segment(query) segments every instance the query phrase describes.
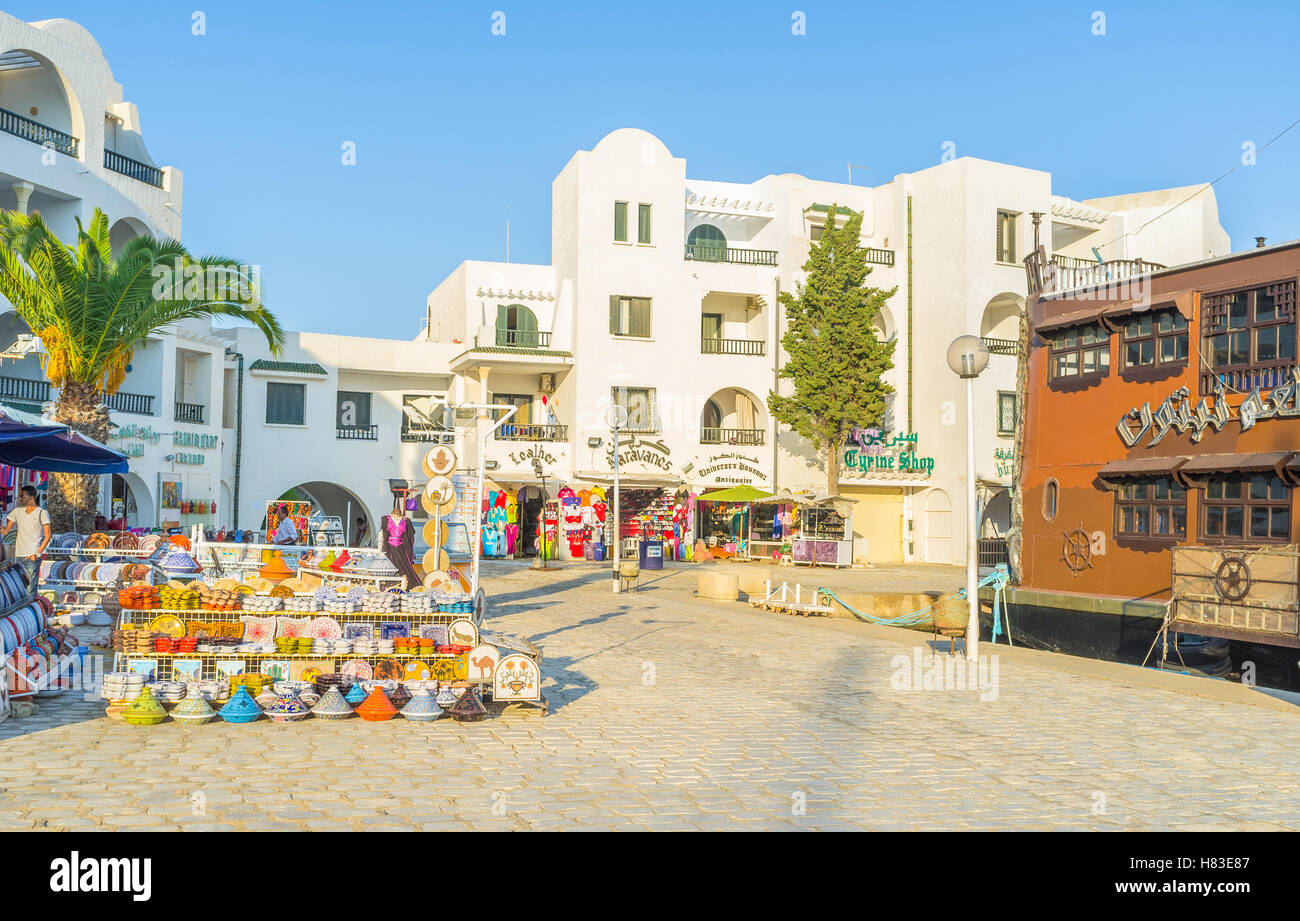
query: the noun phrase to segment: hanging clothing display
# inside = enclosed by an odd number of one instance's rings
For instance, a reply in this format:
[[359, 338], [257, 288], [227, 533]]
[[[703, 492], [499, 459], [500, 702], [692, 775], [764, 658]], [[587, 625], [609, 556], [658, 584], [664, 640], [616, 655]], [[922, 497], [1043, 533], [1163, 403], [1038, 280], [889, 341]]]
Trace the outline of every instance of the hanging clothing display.
[[381, 534], [384, 553], [397, 569], [408, 581], [408, 587], [413, 587], [421, 584], [421, 580], [414, 567], [414, 527], [408, 519], [396, 513], [391, 513], [383, 518], [381, 525]]

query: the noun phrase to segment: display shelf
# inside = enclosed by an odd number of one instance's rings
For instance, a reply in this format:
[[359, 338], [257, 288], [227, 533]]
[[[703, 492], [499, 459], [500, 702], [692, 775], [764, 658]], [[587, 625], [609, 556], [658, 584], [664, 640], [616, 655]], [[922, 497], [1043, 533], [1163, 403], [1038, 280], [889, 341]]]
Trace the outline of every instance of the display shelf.
[[60, 555], [65, 556], [92, 555], [111, 555], [137, 558], [150, 556], [157, 552], [157, 548], [150, 551], [137, 549], [89, 548], [47, 548], [45, 552], [46, 556]]
[[[274, 680], [297, 680], [291, 665], [295, 663], [328, 663], [331, 672], [338, 673], [348, 662], [361, 660], [373, 670], [382, 662], [391, 660], [400, 666], [418, 661], [431, 666], [433, 662], [443, 660], [451, 661], [463, 657], [467, 658], [463, 668], [458, 667], [456, 673], [467, 676], [462, 678], [427, 679], [401, 678], [388, 680], [462, 680], [477, 684], [490, 684], [491, 678], [469, 678], [467, 653], [391, 654], [321, 654], [257, 653], [232, 651], [228, 653], [197, 652], [191, 653], [168, 653], [146, 652], [134, 653], [114, 652], [114, 671], [125, 670], [132, 661], [154, 661], [154, 681], [176, 680], [174, 666], [175, 661], [197, 661], [201, 663], [196, 678], [191, 671], [183, 673], [184, 680], [207, 680], [258, 671], [264, 665], [271, 662], [289, 662], [291, 667], [286, 675]], [[227, 668], [219, 671], [219, 664], [241, 663], [238, 670]], [[363, 680], [384, 680], [372, 678]]]

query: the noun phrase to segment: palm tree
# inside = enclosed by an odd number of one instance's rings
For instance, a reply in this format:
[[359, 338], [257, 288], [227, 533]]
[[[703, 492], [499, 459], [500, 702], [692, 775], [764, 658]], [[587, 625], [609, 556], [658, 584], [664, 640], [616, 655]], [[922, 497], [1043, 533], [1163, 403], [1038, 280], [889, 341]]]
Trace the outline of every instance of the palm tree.
[[[263, 332], [273, 352], [281, 350], [285, 335], [277, 319], [263, 307], [255, 275], [232, 259], [214, 257], [194, 258], [179, 242], [142, 235], [129, 240], [115, 259], [111, 251], [108, 217], [97, 207], [86, 229], [79, 218], [76, 247], [63, 244], [38, 215], [0, 210], [0, 292], [44, 345], [44, 373], [60, 393], [54, 407], [54, 419], [101, 442], [109, 436], [109, 414], [102, 397], [120, 389], [135, 350], [152, 334], [186, 319], [226, 317], [250, 321]], [[72, 474], [52, 474], [48, 502], [54, 531], [90, 530], [98, 502], [98, 477]]]

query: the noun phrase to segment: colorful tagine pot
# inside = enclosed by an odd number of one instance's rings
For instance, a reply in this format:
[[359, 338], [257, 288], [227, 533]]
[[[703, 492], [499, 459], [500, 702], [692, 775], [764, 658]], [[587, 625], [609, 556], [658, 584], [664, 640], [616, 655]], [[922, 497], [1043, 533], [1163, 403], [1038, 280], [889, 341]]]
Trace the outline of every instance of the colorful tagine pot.
[[459, 698], [449, 711], [452, 717], [459, 722], [474, 722], [483, 720], [486, 716], [487, 712], [478, 695], [477, 691], [473, 689], [467, 689]]
[[195, 725], [205, 723], [215, 718], [216, 714], [203, 696], [196, 691], [194, 691], [177, 705], [171, 713], [172, 718], [188, 725]]
[[282, 723], [295, 722], [311, 716], [311, 710], [300, 698], [297, 691], [291, 688], [275, 700], [266, 711], [268, 716], [274, 721]]
[[356, 706], [360, 704], [366, 700], [367, 694], [360, 682], [353, 684], [344, 696], [347, 703]]
[[155, 698], [150, 688], [146, 686], [141, 691], [139, 696], [124, 710], [122, 715], [124, 720], [131, 725], [155, 725], [162, 722], [167, 717], [167, 713], [161, 705]]
[[394, 706], [400, 710], [406, 706], [411, 701], [412, 697], [411, 692], [400, 684], [390, 692], [386, 692]]
[[349, 718], [354, 715], [353, 709], [344, 696], [336, 687], [329, 687], [312, 708], [312, 712], [317, 719], [338, 720]]
[[256, 695], [254, 699], [257, 704], [263, 711], [267, 711], [274, 703], [280, 699], [273, 691], [267, 690]]
[[260, 718], [262, 711], [245, 687], [239, 686], [228, 703], [218, 711], [218, 715], [228, 723], [247, 723], [255, 721]]
[[444, 683], [441, 687], [436, 696], [435, 701], [444, 709], [449, 709], [454, 706], [458, 698], [448, 683]]
[[389, 720], [396, 716], [398, 712], [382, 688], [376, 686], [362, 704], [356, 708], [356, 714], [366, 721], [384, 721]]
[[409, 703], [401, 709], [402, 716], [407, 719], [418, 722], [432, 722], [443, 715], [443, 710], [437, 703], [430, 692], [425, 689], [417, 689], [413, 694]]

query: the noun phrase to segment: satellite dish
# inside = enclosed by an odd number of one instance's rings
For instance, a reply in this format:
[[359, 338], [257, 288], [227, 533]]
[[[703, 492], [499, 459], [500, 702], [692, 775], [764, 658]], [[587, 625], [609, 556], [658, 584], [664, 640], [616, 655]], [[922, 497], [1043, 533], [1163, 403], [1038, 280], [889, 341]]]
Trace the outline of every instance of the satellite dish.
[[628, 420], [628, 413], [625, 407], [616, 403], [612, 403], [608, 409], [606, 415], [606, 421], [609, 427], [613, 429], [626, 428]]

